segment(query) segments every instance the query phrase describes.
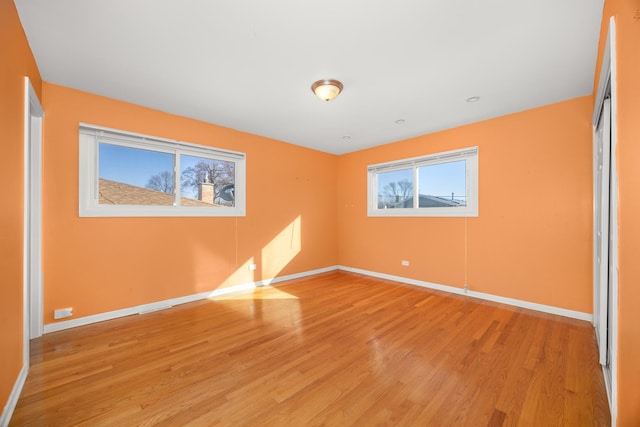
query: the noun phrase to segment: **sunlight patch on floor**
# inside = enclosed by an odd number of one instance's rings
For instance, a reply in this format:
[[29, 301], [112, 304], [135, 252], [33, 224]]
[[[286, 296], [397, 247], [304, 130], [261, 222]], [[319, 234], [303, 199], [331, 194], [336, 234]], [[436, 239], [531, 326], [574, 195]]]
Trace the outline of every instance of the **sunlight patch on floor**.
[[255, 289], [218, 296], [211, 299], [220, 300], [263, 300], [286, 299], [298, 299], [298, 297], [288, 293], [278, 288], [267, 286], [263, 287], [256, 287]]

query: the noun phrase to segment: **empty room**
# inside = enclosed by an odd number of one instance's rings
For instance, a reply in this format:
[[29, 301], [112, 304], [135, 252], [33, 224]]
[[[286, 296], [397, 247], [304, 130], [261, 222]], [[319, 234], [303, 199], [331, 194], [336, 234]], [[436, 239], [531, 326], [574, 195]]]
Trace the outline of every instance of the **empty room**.
[[232, 2], [0, 0], [0, 122], [3, 134], [0, 177], [4, 184], [0, 229], [0, 391], [0, 426], [227, 426], [640, 426], [640, 262], [640, 120], [640, 0], [582, 0], [522, 2], [429, 1]]

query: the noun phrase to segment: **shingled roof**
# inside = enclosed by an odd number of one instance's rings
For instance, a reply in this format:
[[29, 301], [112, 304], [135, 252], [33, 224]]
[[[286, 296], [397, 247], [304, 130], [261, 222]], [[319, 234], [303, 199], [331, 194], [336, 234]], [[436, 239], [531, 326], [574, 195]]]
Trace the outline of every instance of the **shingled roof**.
[[[100, 178], [99, 181], [99, 204], [158, 206], [172, 206], [174, 201], [174, 196], [164, 192]], [[186, 197], [181, 197], [180, 202], [182, 206], [201, 207], [219, 207], [222, 205], [214, 204], [210, 204], [199, 200]]]

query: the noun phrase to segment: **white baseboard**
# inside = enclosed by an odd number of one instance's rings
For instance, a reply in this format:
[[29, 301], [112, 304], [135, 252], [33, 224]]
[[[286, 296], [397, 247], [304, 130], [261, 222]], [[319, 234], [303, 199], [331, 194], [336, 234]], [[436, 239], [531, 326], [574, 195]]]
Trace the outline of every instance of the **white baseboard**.
[[11, 393], [7, 402], [0, 417], [0, 427], [6, 427], [8, 426], [18, 401], [22, 390], [26, 380], [29, 368], [28, 365], [24, 365], [19, 374], [17, 378]]
[[347, 271], [384, 279], [391, 280], [399, 282], [442, 291], [476, 298], [504, 304], [567, 317], [592, 322], [593, 318], [592, 314], [536, 303], [474, 291], [465, 291], [464, 289], [450, 286], [437, 284], [424, 281], [397, 276], [344, 266], [338, 266], [339, 270]]
[[281, 282], [305, 277], [331, 271], [337, 270], [339, 266], [331, 266], [324, 268], [253, 282], [238, 285], [191, 295], [121, 309], [54, 323], [44, 325], [43, 333], [49, 333], [85, 325], [137, 314], [142, 314], [169, 308], [173, 306], [228, 294], [255, 289], [256, 287], [265, 286]]
[[305, 277], [336, 270], [342, 270], [418, 286], [442, 291], [501, 303], [533, 310], [591, 322], [593, 318], [591, 314], [520, 300], [473, 291], [466, 291], [461, 288], [438, 284], [366, 270], [344, 266], [332, 266], [323, 268], [234, 286], [196, 294], [151, 303], [117, 310], [55, 323], [44, 325], [44, 334], [136, 314], [142, 314], [168, 308], [173, 306], [228, 294], [250, 290], [260, 286], [267, 286], [281, 282]]

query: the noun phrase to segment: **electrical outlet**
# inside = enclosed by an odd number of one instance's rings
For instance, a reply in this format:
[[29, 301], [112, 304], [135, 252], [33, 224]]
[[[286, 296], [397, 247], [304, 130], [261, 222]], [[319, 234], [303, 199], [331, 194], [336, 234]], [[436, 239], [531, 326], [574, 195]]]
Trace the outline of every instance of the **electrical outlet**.
[[54, 319], [59, 319], [63, 318], [70, 317], [73, 315], [73, 308], [64, 308], [62, 309], [58, 309], [54, 311]]
[[409, 266], [409, 261], [407, 260], [402, 260], [401, 263], [402, 266]]
[[257, 266], [256, 268], [256, 264], [250, 264], [248, 267], [249, 270], [251, 271], [256, 270]]

